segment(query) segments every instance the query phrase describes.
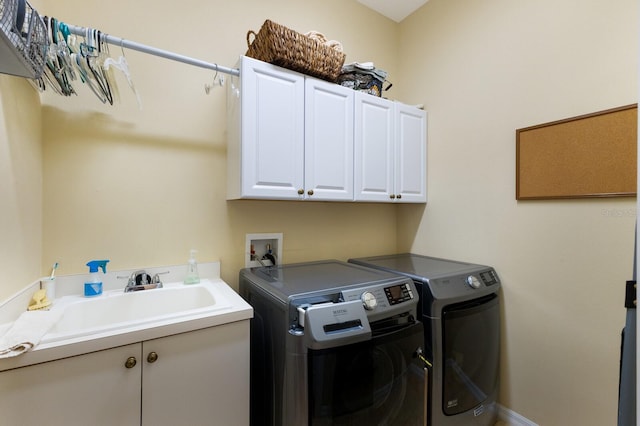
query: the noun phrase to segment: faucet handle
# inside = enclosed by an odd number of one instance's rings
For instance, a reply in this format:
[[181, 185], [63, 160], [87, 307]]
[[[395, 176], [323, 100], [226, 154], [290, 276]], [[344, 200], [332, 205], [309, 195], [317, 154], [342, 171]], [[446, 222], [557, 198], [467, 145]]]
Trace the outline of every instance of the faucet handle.
[[153, 275], [151, 282], [153, 284], [157, 284], [158, 288], [162, 288], [162, 283], [160, 277], [160, 275], [167, 274], [171, 271], [165, 271], [163, 272], [159, 272]]

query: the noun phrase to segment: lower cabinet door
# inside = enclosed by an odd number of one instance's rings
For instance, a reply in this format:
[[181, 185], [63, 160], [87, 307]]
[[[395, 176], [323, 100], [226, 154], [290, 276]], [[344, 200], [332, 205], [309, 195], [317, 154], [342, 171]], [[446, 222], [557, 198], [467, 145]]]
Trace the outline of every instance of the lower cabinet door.
[[[140, 425], [140, 389], [141, 365], [139, 361], [141, 347], [140, 343], [120, 347], [6, 371], [0, 373], [0, 424], [13, 425], [34, 425], [38, 424], [79, 426], [84, 425], [100, 426], [125, 425]], [[124, 366], [129, 358], [137, 359], [137, 363], [129, 362], [130, 369]]]
[[169, 425], [216, 425], [249, 426], [249, 321], [246, 320], [143, 342], [142, 417], [142, 424], [146, 426]]

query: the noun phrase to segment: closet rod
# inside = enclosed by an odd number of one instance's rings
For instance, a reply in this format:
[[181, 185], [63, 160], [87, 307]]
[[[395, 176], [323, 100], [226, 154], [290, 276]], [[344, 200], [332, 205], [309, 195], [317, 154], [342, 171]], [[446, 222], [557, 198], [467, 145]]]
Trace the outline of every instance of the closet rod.
[[[236, 76], [240, 75], [239, 69], [234, 69], [203, 61], [193, 58], [149, 46], [135, 42], [116, 37], [103, 33], [102, 35], [107, 43], [118, 46], [164, 58], [203, 68], [209, 69], [231, 75]], [[87, 28], [66, 24], [71, 34], [85, 37], [87, 32], [92, 30]]]

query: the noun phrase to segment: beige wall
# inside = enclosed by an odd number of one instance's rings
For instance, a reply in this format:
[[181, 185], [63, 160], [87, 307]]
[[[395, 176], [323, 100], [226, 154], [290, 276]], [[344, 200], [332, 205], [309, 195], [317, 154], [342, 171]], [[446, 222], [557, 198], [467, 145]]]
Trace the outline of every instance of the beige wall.
[[[109, 258], [113, 269], [187, 262], [190, 247], [198, 250], [199, 260], [221, 260], [223, 278], [235, 288], [239, 268], [244, 267], [245, 233], [276, 232], [284, 233], [283, 258], [287, 262], [332, 258], [345, 259], [351, 256], [396, 251], [396, 209], [393, 205], [287, 202], [226, 201], [226, 92], [219, 87], [206, 96], [203, 85], [213, 83], [215, 72], [127, 50], [125, 54], [142, 101], [141, 111], [123, 78], [119, 87], [121, 103], [116, 106], [104, 106], [84, 87], [79, 97], [63, 98], [47, 93], [43, 96], [45, 201], [43, 269], [53, 261], [60, 261], [60, 273], [82, 272], [90, 258]], [[246, 51], [246, 31], [259, 29], [266, 17], [302, 32], [315, 29], [343, 43], [349, 61], [374, 59], [393, 72], [397, 62], [397, 24], [352, 1], [298, 2], [293, 0], [224, 2], [193, 1], [165, 3], [117, 0], [106, 10], [101, 1], [44, 1], [45, 12], [73, 25], [94, 26], [112, 35], [227, 66], [234, 66], [239, 56]], [[120, 47], [111, 46], [112, 57], [121, 55]]]
[[413, 102], [424, 102], [429, 113], [429, 204], [424, 212], [405, 207], [399, 209], [399, 247], [406, 250], [494, 265], [503, 280], [503, 356], [500, 403], [541, 425], [611, 425], [616, 423], [620, 335], [624, 322], [624, 282], [632, 277], [633, 237], [636, 214], [635, 199], [613, 199], [557, 201], [515, 201], [515, 129], [637, 102], [638, 9], [636, 0], [610, 2], [588, 1], [430, 0], [422, 9], [401, 24], [401, 81], [414, 83], [412, 91], [403, 87], [402, 96]]
[[399, 26], [352, 1], [247, 0], [223, 3], [198, 0], [165, 3], [115, 0], [107, 7], [95, 0], [33, 1], [39, 11], [76, 25], [92, 26], [114, 35], [231, 67], [245, 50], [245, 34], [269, 18], [300, 31], [315, 29], [343, 42], [349, 61], [372, 60], [389, 71], [394, 86], [389, 95], [410, 103], [424, 103], [429, 113], [429, 204], [421, 207], [368, 204], [225, 201], [225, 93], [220, 88], [205, 96], [203, 86], [213, 80], [212, 72], [126, 50], [126, 56], [144, 105], [140, 111], [124, 80], [119, 78], [121, 104], [105, 107], [85, 89], [70, 99], [44, 93], [41, 126], [37, 96], [23, 80], [0, 75], [0, 150], [2, 220], [0, 300], [6, 297], [60, 261], [60, 274], [82, 272], [88, 258], [109, 257], [113, 269], [185, 262], [189, 248], [197, 248], [201, 260], [221, 259], [223, 278], [236, 287], [238, 269], [242, 267], [245, 233], [283, 231], [286, 262], [357, 256], [405, 250], [495, 265], [503, 281], [503, 357], [501, 403], [541, 425], [599, 425], [615, 423], [620, 329], [624, 322], [622, 285], [631, 275], [632, 235], [636, 213], [634, 200], [613, 199], [517, 203], [514, 198], [515, 128], [637, 102], [637, 5], [631, 0], [610, 3], [595, 1], [431, 0]]
[[40, 272], [42, 257], [42, 165], [41, 138], [41, 118], [40, 105], [36, 91], [22, 78], [4, 75], [0, 75], [0, 201], [0, 277], [0, 301], [5, 299], [19, 290], [36, 278]]

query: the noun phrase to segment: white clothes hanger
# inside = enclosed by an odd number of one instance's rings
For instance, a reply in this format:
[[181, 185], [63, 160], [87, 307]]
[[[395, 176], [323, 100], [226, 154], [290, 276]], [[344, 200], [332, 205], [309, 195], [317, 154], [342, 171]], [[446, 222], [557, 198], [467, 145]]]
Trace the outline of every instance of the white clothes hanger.
[[116, 60], [109, 57], [104, 62], [103, 66], [107, 71], [112, 67], [117, 69], [124, 74], [125, 77], [129, 86], [134, 93], [135, 94], [139, 109], [142, 110], [142, 102], [139, 94], [136, 88], [132, 79], [127, 60], [125, 56], [124, 49], [121, 44], [122, 55]]

